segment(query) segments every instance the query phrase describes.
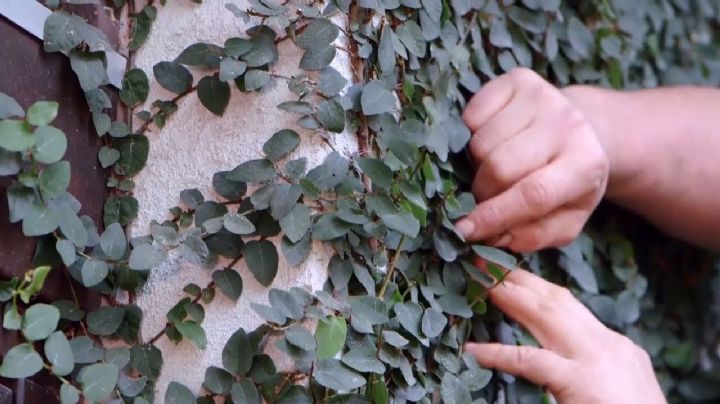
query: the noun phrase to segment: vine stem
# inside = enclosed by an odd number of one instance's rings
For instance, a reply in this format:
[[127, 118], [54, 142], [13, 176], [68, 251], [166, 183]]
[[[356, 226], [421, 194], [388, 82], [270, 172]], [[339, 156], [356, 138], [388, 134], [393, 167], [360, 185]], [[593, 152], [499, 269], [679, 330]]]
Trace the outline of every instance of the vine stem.
[[401, 251], [402, 246], [405, 240], [406, 235], [402, 235], [398, 244], [396, 252], [393, 256], [390, 263], [382, 285], [377, 295], [382, 299], [389, 284], [390, 280], [391, 280], [396, 267], [396, 263]]
[[[155, 112], [153, 116], [146, 120], [136, 133], [138, 134], [142, 134], [146, 132], [152, 122], [153, 122], [155, 117], [159, 115], [159, 112]], [[196, 91], [198, 86], [194, 86], [186, 91], [177, 95], [169, 101], [176, 103], [183, 98], [188, 95]]]

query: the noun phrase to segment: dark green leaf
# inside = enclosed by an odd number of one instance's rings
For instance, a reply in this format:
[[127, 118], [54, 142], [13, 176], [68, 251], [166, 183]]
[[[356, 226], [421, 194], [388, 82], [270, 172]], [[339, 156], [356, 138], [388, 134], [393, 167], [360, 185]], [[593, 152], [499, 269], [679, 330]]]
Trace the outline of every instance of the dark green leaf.
[[241, 295], [243, 286], [242, 278], [237, 272], [230, 268], [222, 270], [218, 270], [213, 273], [212, 278], [216, 285], [225, 296], [236, 302]]
[[105, 52], [84, 52], [73, 50], [70, 54], [71, 67], [77, 76], [83, 91], [89, 91], [97, 88], [102, 85], [107, 83], [108, 79], [105, 64]]
[[255, 350], [249, 337], [241, 327], [229, 339], [223, 349], [222, 354], [222, 362], [225, 369], [231, 373], [238, 375], [244, 375], [250, 370]]
[[295, 150], [300, 143], [300, 138], [296, 131], [288, 129], [283, 129], [273, 134], [271, 138], [263, 144], [263, 151], [267, 159], [274, 162], [282, 159]]
[[120, 152], [120, 158], [114, 166], [114, 171], [118, 174], [128, 176], [133, 176], [139, 172], [144, 167], [148, 157], [149, 149], [149, 142], [146, 136], [139, 134], [113, 140], [112, 146]]
[[367, 83], [363, 88], [360, 100], [363, 112], [366, 115], [375, 115], [393, 111], [396, 100], [392, 93], [385, 86], [380, 80], [374, 80]]
[[424, 313], [422, 320], [422, 331], [425, 336], [429, 338], [433, 338], [440, 335], [444, 329], [447, 323], [447, 319], [442, 313], [437, 310], [433, 308], [427, 308]]
[[189, 388], [177, 382], [173, 381], [168, 384], [168, 386], [164, 398], [164, 404], [196, 404], [196, 399], [195, 395], [191, 392]]
[[364, 373], [371, 372], [383, 375], [385, 371], [385, 365], [379, 360], [376, 357], [375, 351], [361, 348], [355, 348], [357, 349], [352, 349], [343, 355], [341, 359], [342, 363], [357, 371]]
[[220, 64], [219, 79], [222, 81], [227, 82], [231, 81], [245, 73], [247, 66], [245, 62], [235, 59], [231, 57], [227, 57], [222, 60]]
[[203, 386], [209, 391], [215, 394], [226, 394], [230, 392], [234, 379], [232, 375], [225, 370], [214, 366], [211, 366], [206, 369]]
[[228, 83], [221, 81], [217, 75], [203, 77], [198, 83], [197, 90], [198, 97], [205, 108], [217, 116], [222, 116], [229, 102], [230, 96], [230, 88]]
[[205, 68], [218, 68], [221, 58], [224, 53], [224, 49], [216, 45], [205, 43], [195, 43], [184, 49], [174, 62], [190, 66], [197, 66]]
[[105, 203], [104, 210], [104, 224], [107, 226], [113, 223], [119, 223], [122, 227], [128, 224], [137, 216], [138, 208], [138, 202], [133, 196], [114, 196], [108, 198]]
[[179, 63], [162, 61], [153, 67], [153, 73], [158, 83], [164, 88], [174, 93], [179, 94], [186, 92], [191, 88], [193, 80], [192, 75], [189, 70], [180, 64]]
[[471, 396], [464, 383], [454, 375], [447, 371], [442, 378], [440, 389], [442, 399], [444, 403], [453, 404], [470, 404], [472, 400]]
[[317, 343], [313, 335], [304, 327], [298, 324], [297, 324], [286, 330], [285, 337], [290, 344], [297, 347], [307, 351], [316, 351]]
[[248, 267], [253, 274], [256, 280], [261, 284], [266, 287], [270, 285], [276, 276], [278, 268], [278, 256], [276, 248], [272, 242], [265, 240], [257, 241], [253, 240], [244, 245], [243, 252]]
[[133, 107], [146, 101], [149, 91], [149, 85], [147, 77], [143, 70], [137, 68], [126, 71], [122, 84], [122, 88], [119, 94], [122, 101], [129, 107]]
[[275, 178], [277, 174], [273, 164], [270, 160], [264, 159], [258, 159], [256, 160], [250, 160], [241, 164], [226, 175], [226, 178], [233, 181], [256, 183], [269, 181]]
[[152, 344], [146, 344], [144, 345], [136, 345], [131, 348], [131, 361], [132, 367], [151, 381], [155, 381], [159, 376], [163, 363], [161, 351]]
[[318, 104], [317, 119], [322, 126], [329, 131], [339, 133], [343, 131], [345, 127], [345, 112], [339, 102], [332, 100], [324, 100]]
[[366, 384], [366, 380], [359, 374], [342, 365], [340, 361], [336, 359], [325, 358], [317, 361], [313, 374], [316, 381], [323, 386], [335, 390], [353, 390]]
[[335, 57], [336, 53], [336, 49], [330, 45], [323, 46], [315, 47], [306, 50], [300, 61], [299, 67], [304, 70], [319, 70], [329, 65]]
[[95, 335], [105, 336], [110, 335], [116, 332], [120, 326], [125, 315], [125, 308], [119, 307], [105, 306], [89, 313], [88, 312], [87, 318], [88, 330]]
[[259, 395], [257, 389], [252, 380], [248, 379], [244, 379], [236, 383], [233, 384], [231, 390], [231, 396], [234, 403], [260, 404], [261, 403]]

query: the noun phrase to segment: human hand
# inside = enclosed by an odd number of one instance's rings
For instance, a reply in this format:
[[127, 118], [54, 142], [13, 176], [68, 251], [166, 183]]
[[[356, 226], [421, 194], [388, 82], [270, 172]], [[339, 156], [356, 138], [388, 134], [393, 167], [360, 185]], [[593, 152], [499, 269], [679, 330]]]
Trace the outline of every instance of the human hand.
[[524, 326], [538, 341], [543, 348], [504, 345], [495, 343], [467, 343], [464, 349], [473, 355], [481, 366], [498, 370], [521, 377], [542, 386], [546, 386], [559, 403], [614, 403], [643, 403], [650, 404], [666, 402], [655, 376], [648, 354], [626, 337], [607, 328], [566, 289], [546, 281], [524, 270], [517, 269], [508, 273], [503, 282], [490, 290], [490, 299], [501, 310]]
[[485, 240], [490, 244], [522, 252], [532, 251], [547, 247], [565, 245], [576, 237], [601, 199], [607, 186], [609, 166], [608, 158], [590, 123], [576, 106], [557, 89], [531, 70], [518, 68], [491, 81], [472, 97], [464, 112], [463, 119], [473, 133], [469, 146], [470, 153], [479, 166], [471, 189], [479, 203], [472, 212], [456, 224], [457, 229], [467, 240]]

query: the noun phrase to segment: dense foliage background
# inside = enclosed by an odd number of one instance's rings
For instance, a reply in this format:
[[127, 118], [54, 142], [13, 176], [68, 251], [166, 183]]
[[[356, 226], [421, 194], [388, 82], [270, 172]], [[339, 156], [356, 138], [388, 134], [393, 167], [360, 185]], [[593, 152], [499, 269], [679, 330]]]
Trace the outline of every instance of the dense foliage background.
[[[62, 402], [75, 403], [80, 394], [91, 400], [152, 401], [163, 359], [154, 342], [164, 337], [205, 347], [204, 308], [218, 292], [236, 301], [242, 292], [242, 276], [252, 276], [267, 287], [274, 282], [280, 257], [293, 267], [303, 263], [313, 240], [328, 242], [335, 250], [324, 291], [269, 290], [270, 305], [251, 305], [268, 322], [254, 331], [239, 329], [224, 346], [222, 363], [207, 370], [201, 398], [175, 381], [163, 392], [166, 402], [208, 402], [215, 396], [239, 402], [354, 402], [536, 402], [547, 398], [538, 387], [480, 368], [460, 347], [468, 338], [534, 345], [535, 341], [484, 301], [486, 290], [501, 277], [484, 276], [470, 263], [475, 253], [500, 266], [513, 267], [515, 258], [493, 248], [466, 245], [453, 230], [452, 221], [467, 213], [475, 203], [466, 191], [471, 171], [463, 148], [471, 135], [459, 117], [468, 97], [485, 82], [517, 66], [531, 67], [556, 85], [583, 83], [629, 89], [683, 83], [714, 85], [720, 84], [720, 6], [713, 1], [407, 0], [338, 0], [326, 3], [249, 1], [248, 11], [229, 4], [227, 9], [254, 28], [221, 44], [193, 43], [174, 60], [157, 63], [152, 73], [157, 83], [177, 96], [147, 104], [149, 72], [131, 68], [126, 74], [119, 97], [141, 123], [111, 121], [105, 67], [108, 42], [102, 33], [63, 11], [64, 1], [47, 2], [58, 10], [45, 23], [45, 51], [67, 51], [91, 109], [96, 131], [106, 141], [97, 158], [104, 167], [111, 167], [103, 226], [96, 226], [66, 189], [70, 180], [69, 163], [61, 160], [68, 145], [64, 134], [51, 126], [59, 105], [42, 101], [25, 111], [7, 95], [0, 94], [0, 175], [14, 177], [8, 196], [11, 222], [21, 222], [26, 236], [39, 238], [36, 267], [24, 277], [0, 282], [4, 329], [20, 330], [27, 342], [14, 347], [3, 359], [0, 376], [26, 377], [45, 369], [60, 379]], [[720, 398], [720, 267], [709, 255], [667, 239], [628, 214], [603, 205], [584, 234], [566, 248], [520, 257], [522, 265], [572, 289], [606, 324], [626, 334], [650, 352], [660, 381], [671, 402], [710, 401]], [[293, 128], [274, 133], [263, 148], [264, 156], [213, 175], [214, 196], [186, 189], [166, 220], [150, 223], [148, 236], [127, 240], [122, 228], [138, 214], [132, 179], [148, 158], [148, 139], [143, 133], [152, 125], [161, 128], [176, 111], [179, 100], [194, 95], [209, 111], [222, 116], [231, 99], [230, 85], [244, 92], [259, 91], [269, 85], [287, 85], [297, 97], [277, 106], [298, 116], [297, 126], [313, 131], [333, 148], [333, 133], [350, 130], [358, 135], [359, 154], [347, 155], [334, 150], [317, 168], [291, 156], [301, 139]], [[178, 285], [188, 295], [167, 313], [167, 326], [155, 337], [139, 335], [142, 312], [133, 302], [150, 272], [171, 253], [214, 271], [209, 285]], [[104, 294], [107, 305], [86, 315], [70, 300], [45, 304], [32, 301], [49, 270], [65, 270], [78, 284]], [[131, 12], [130, 54], [146, 41], [158, 11], [154, 2], [108, 2]], [[287, 78], [273, 73], [281, 41], [292, 41], [304, 51], [297, 74]], [[265, 350], [271, 343], [295, 361], [296, 370], [279, 372]], [[329, 65], [339, 51], [349, 53], [352, 67], [351, 84]], [[122, 341], [127, 345], [104, 350], [100, 337]], [[234, 268], [244, 260], [250, 273]]]

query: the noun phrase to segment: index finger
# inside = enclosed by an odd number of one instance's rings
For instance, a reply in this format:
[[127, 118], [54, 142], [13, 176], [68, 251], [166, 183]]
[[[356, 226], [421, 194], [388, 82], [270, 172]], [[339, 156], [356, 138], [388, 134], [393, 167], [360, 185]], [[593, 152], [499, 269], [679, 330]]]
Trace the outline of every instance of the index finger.
[[472, 133], [478, 129], [491, 118], [509, 104], [515, 93], [513, 81], [509, 74], [505, 74], [496, 78], [485, 85], [471, 98], [463, 113], [463, 120]]

